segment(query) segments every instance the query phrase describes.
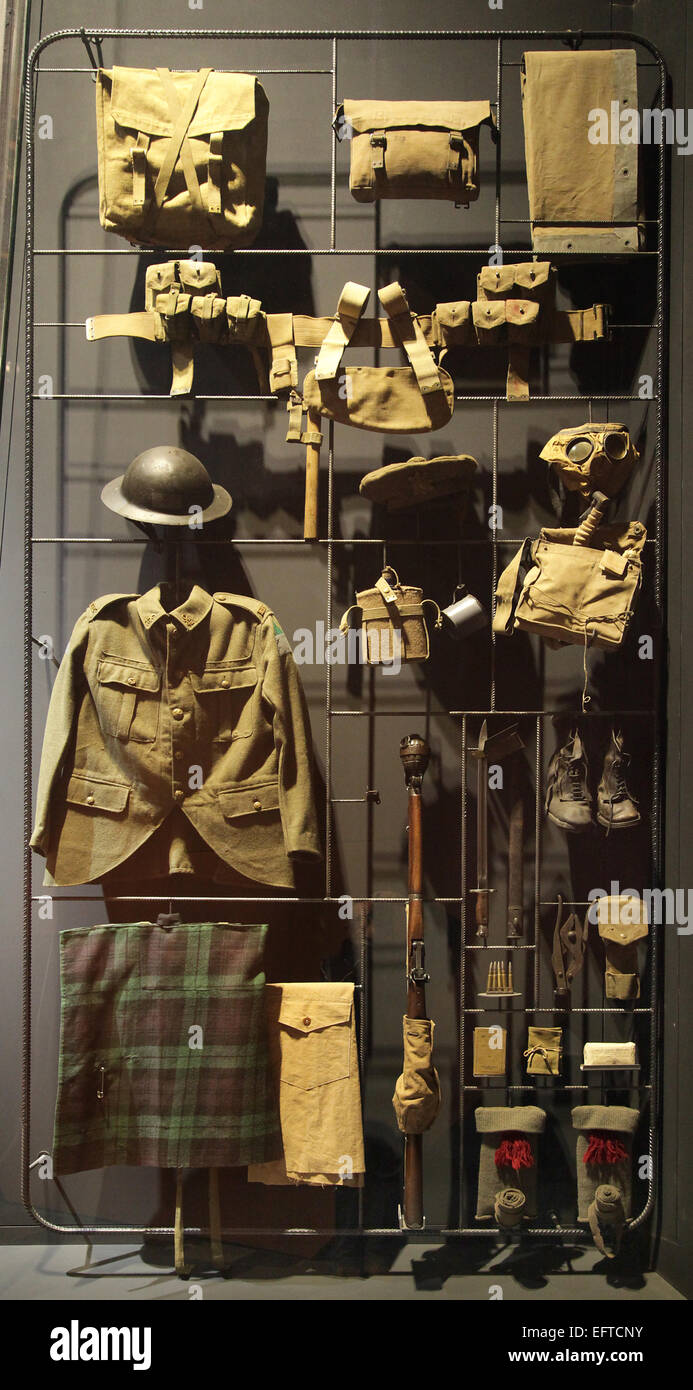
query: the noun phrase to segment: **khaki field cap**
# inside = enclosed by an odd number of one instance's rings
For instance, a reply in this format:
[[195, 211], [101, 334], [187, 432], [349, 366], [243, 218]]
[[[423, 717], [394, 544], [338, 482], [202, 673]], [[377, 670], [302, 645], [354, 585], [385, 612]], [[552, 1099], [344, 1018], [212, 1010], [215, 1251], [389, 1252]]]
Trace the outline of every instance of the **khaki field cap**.
[[139, 523], [179, 527], [189, 526], [193, 518], [198, 522], [210, 522], [227, 514], [232, 505], [231, 495], [221, 486], [212, 483], [206, 469], [195, 456], [175, 446], [165, 445], [147, 449], [131, 462], [124, 474], [105, 484], [100, 499], [115, 513]]
[[383, 199], [409, 198], [446, 200], [465, 205], [479, 197], [478, 160], [479, 132], [482, 124], [494, 125], [494, 120], [489, 101], [408, 101], [346, 100], [336, 114], [336, 129], [351, 137], [350, 189], [356, 201], [368, 203]]
[[374, 502], [387, 505], [388, 510], [396, 510], [419, 505], [429, 500], [469, 493], [477, 466], [476, 461], [469, 455], [445, 456], [428, 459], [418, 456], [405, 461], [384, 466], [365, 475], [359, 486], [359, 492]]
[[153, 70], [118, 67], [98, 72], [96, 91], [100, 224], [133, 242], [176, 249], [198, 244], [204, 249], [217, 250], [250, 245], [262, 224], [269, 105], [264, 89], [252, 74], [218, 73], [209, 68], [194, 72], [173, 73], [164, 67]]

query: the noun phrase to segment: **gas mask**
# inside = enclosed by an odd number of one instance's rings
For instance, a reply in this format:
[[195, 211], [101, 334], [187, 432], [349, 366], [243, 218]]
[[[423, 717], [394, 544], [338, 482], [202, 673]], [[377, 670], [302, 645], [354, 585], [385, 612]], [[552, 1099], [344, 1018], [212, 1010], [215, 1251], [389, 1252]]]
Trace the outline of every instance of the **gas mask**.
[[561, 430], [551, 437], [540, 453], [540, 457], [552, 466], [568, 491], [578, 491], [587, 499], [597, 490], [612, 498], [622, 489], [639, 455], [632, 442], [627, 427], [618, 423], [588, 423]]

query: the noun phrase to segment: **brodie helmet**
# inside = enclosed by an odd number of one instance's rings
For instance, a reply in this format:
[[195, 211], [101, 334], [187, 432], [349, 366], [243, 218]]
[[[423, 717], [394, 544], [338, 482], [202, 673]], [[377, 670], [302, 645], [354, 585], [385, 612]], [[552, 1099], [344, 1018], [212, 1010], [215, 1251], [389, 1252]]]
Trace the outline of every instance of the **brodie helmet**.
[[231, 496], [221, 485], [213, 484], [205, 467], [195, 456], [177, 446], [163, 445], [145, 450], [132, 461], [123, 474], [106, 484], [101, 493], [101, 500], [114, 512], [140, 524], [171, 526], [189, 526], [194, 513], [203, 522], [210, 522], [225, 515], [232, 506]]

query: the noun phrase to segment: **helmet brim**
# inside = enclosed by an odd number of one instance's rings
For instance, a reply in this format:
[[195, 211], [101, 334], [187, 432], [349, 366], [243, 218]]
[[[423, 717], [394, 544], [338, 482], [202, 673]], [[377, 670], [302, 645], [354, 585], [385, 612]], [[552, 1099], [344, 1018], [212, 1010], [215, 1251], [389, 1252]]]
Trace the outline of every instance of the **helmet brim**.
[[157, 511], [134, 504], [123, 495], [122, 486], [124, 475], [120, 475], [105, 485], [101, 493], [101, 500], [114, 513], [136, 522], [171, 527], [187, 527], [194, 533], [200, 523], [205, 524], [221, 518], [231, 510], [233, 503], [231, 495], [221, 485], [212, 484], [214, 499], [202, 512], [177, 514]]

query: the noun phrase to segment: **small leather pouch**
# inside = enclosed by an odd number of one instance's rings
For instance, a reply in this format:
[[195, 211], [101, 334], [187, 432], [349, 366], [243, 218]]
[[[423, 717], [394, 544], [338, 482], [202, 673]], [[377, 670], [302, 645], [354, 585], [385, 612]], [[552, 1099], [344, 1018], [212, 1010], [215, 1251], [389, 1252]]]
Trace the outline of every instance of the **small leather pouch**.
[[528, 1030], [527, 1048], [524, 1053], [527, 1063], [527, 1073], [531, 1074], [556, 1076], [560, 1074], [560, 1066], [562, 1051], [562, 1028], [530, 1026]]
[[637, 999], [640, 994], [640, 982], [638, 976], [637, 942], [647, 936], [649, 929], [646, 905], [641, 898], [624, 896], [616, 897], [603, 896], [597, 900], [596, 917], [599, 934], [605, 944], [605, 989], [607, 998], [619, 1000]]

